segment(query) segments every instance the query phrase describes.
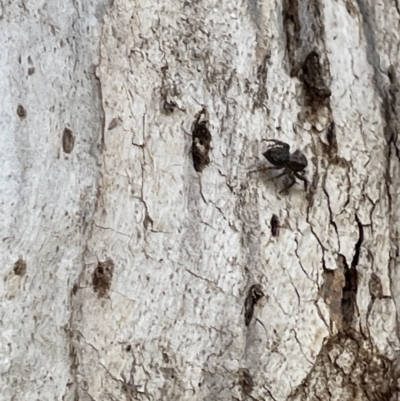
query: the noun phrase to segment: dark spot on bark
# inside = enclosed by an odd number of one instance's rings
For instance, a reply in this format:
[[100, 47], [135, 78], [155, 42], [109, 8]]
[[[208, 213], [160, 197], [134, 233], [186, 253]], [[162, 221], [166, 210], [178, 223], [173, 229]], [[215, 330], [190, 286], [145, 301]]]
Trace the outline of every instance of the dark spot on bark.
[[379, 298], [377, 299], [383, 298], [383, 293], [382, 284], [380, 278], [374, 273], [372, 273], [369, 282], [369, 288], [370, 294], [372, 299]]
[[68, 128], [65, 128], [63, 132], [62, 141], [62, 145], [64, 152], [68, 154], [71, 153], [74, 147], [74, 143], [75, 139], [72, 130]]
[[30, 76], [34, 74], [35, 72], [35, 67], [29, 67], [28, 70], [28, 75]]
[[211, 147], [210, 145], [212, 138], [210, 132], [208, 128], [208, 121], [206, 117], [206, 110], [203, 108], [197, 117], [194, 123], [192, 131], [192, 146], [191, 150], [193, 159], [193, 163], [194, 167], [197, 172], [201, 172], [210, 162], [209, 153]]
[[131, 350], [131, 345], [129, 344], [126, 348], [126, 352], [130, 352]]
[[119, 120], [119, 119], [120, 118], [117, 117], [113, 118], [109, 124], [108, 129], [109, 130], [111, 130], [118, 126]]
[[17, 115], [18, 115], [20, 119], [25, 119], [27, 115], [26, 109], [21, 105], [18, 105], [17, 110]]
[[169, 363], [169, 357], [167, 353], [165, 351], [164, 353], [163, 351], [162, 356], [164, 363]]
[[257, 303], [264, 295], [262, 288], [260, 284], [256, 284], [251, 286], [248, 292], [248, 294], [245, 300], [245, 325], [248, 326], [251, 322], [254, 312], [254, 308]]
[[77, 283], [75, 283], [72, 288], [72, 294], [75, 295], [76, 295], [77, 291], [78, 291], [79, 287]]
[[108, 257], [107, 260], [103, 262], [99, 262], [93, 274], [92, 284], [93, 284], [94, 291], [98, 293], [99, 297], [105, 297], [110, 289], [114, 270], [114, 265], [113, 261]]
[[153, 222], [154, 223], [152, 219], [146, 210], [145, 216], [143, 222], [144, 228], [147, 230], [151, 230], [153, 226]]
[[275, 237], [279, 236], [279, 231], [280, 225], [278, 217], [274, 214], [273, 214], [270, 221], [271, 231], [271, 235]]
[[302, 69], [303, 75], [302, 75], [305, 88], [308, 94], [313, 100], [317, 101], [321, 101], [331, 96], [331, 91], [327, 86], [325, 82], [326, 80], [325, 75], [326, 75], [320, 61], [319, 54], [315, 51], [311, 51], [307, 56], [303, 64]]
[[24, 276], [26, 273], [26, 262], [21, 258], [20, 258], [15, 262], [14, 266], [13, 271], [14, 269], [14, 274], [20, 276]]
[[239, 374], [239, 383], [242, 390], [243, 394], [248, 395], [252, 392], [254, 385], [252, 377], [250, 374], [249, 370], [246, 368], [240, 368], [238, 372]]

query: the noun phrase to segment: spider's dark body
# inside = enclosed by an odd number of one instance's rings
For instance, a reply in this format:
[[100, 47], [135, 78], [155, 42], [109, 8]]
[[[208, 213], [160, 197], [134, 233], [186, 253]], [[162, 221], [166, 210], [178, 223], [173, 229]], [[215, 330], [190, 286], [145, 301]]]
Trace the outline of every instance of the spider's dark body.
[[287, 167], [294, 172], [303, 172], [306, 167], [307, 167], [308, 163], [308, 162], [306, 158], [303, 153], [302, 153], [298, 150], [296, 150], [292, 155], [291, 153], [289, 160], [287, 164]]
[[265, 152], [263, 154], [264, 157], [272, 164], [276, 166], [282, 166], [282, 168], [286, 166], [290, 159], [290, 147], [288, 144], [282, 143], [280, 144], [272, 147]]
[[260, 170], [275, 169], [284, 169], [284, 171], [275, 178], [277, 178], [286, 175], [290, 178], [290, 182], [286, 186], [283, 191], [290, 189], [296, 183], [296, 178], [303, 181], [305, 189], [306, 191], [308, 182], [304, 175], [308, 162], [304, 154], [298, 150], [290, 154], [290, 145], [278, 140], [271, 139], [265, 141], [273, 142], [273, 145], [270, 145], [269, 149], [262, 154], [273, 166], [260, 169]]

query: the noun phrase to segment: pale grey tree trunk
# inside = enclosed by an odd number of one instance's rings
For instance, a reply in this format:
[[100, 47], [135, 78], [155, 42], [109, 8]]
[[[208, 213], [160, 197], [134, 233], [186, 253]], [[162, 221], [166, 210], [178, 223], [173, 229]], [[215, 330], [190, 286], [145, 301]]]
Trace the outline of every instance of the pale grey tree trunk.
[[[400, 8], [397, 0], [258, 0], [236, 1], [190, 0], [1, 1], [1, 193], [1, 238], [2, 278], [0, 286], [0, 400], [98, 400], [329, 400], [392, 401], [398, 399], [400, 282], [399, 227], [400, 211], [399, 184], [399, 34]], [[285, 192], [289, 177], [274, 178], [278, 171], [249, 172], [269, 165], [262, 155], [269, 145], [263, 139], [278, 139], [307, 155], [307, 192], [301, 180]]]

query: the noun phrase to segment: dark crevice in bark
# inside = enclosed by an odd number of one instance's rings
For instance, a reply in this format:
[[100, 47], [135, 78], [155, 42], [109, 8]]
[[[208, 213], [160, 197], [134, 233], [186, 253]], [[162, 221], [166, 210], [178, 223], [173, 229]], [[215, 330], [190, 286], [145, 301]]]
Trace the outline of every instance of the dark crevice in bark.
[[358, 217], [357, 214], [355, 216], [358, 227], [359, 233], [359, 238], [355, 246], [355, 252], [351, 265], [352, 268], [356, 268], [359, 262], [360, 252], [361, 246], [363, 242], [364, 238], [364, 230], [363, 226]]
[[362, 244], [364, 240], [364, 229], [356, 213], [356, 220], [359, 232], [359, 237], [355, 247], [355, 252], [350, 266], [348, 266], [346, 259], [342, 257], [344, 272], [345, 284], [343, 288], [341, 310], [342, 308], [342, 321], [344, 328], [351, 327], [354, 322], [354, 319], [357, 308], [356, 302], [358, 287], [358, 275], [357, 268], [359, 261]]
[[[310, 90], [314, 96], [316, 93], [318, 98], [323, 99], [330, 96], [330, 90], [326, 88], [325, 81], [320, 79], [325, 75], [324, 70], [326, 65], [322, 66], [319, 62], [320, 52], [324, 52], [324, 48], [325, 32], [320, 10], [323, 6], [319, 0], [283, 0], [282, 13], [283, 28], [285, 32], [287, 53], [290, 75], [292, 76], [300, 76], [304, 82], [306, 87]], [[318, 81], [318, 85], [314, 84]]]

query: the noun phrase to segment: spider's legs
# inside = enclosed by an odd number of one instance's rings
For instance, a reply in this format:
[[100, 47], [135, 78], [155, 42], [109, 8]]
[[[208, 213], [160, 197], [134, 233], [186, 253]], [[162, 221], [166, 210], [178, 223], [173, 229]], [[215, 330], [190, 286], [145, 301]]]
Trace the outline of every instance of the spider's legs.
[[258, 169], [249, 171], [248, 173], [253, 173], [262, 171], [271, 170], [279, 170], [283, 168], [284, 167], [276, 166], [269, 166], [265, 167], [262, 167]]
[[293, 177], [292, 173], [290, 173], [286, 172], [286, 173], [290, 179], [290, 181], [280, 192], [280, 193], [284, 193], [288, 191], [296, 182], [295, 178]]
[[303, 170], [303, 174], [299, 175], [301, 174], [298, 172], [293, 172], [294, 176], [304, 182], [304, 187], [306, 192], [307, 191], [308, 181], [304, 176], [303, 176], [305, 172]]
[[282, 173], [277, 175], [278, 176], [273, 177], [275, 180], [275, 178], [279, 178], [285, 175], [290, 175], [290, 173], [285, 169]]

